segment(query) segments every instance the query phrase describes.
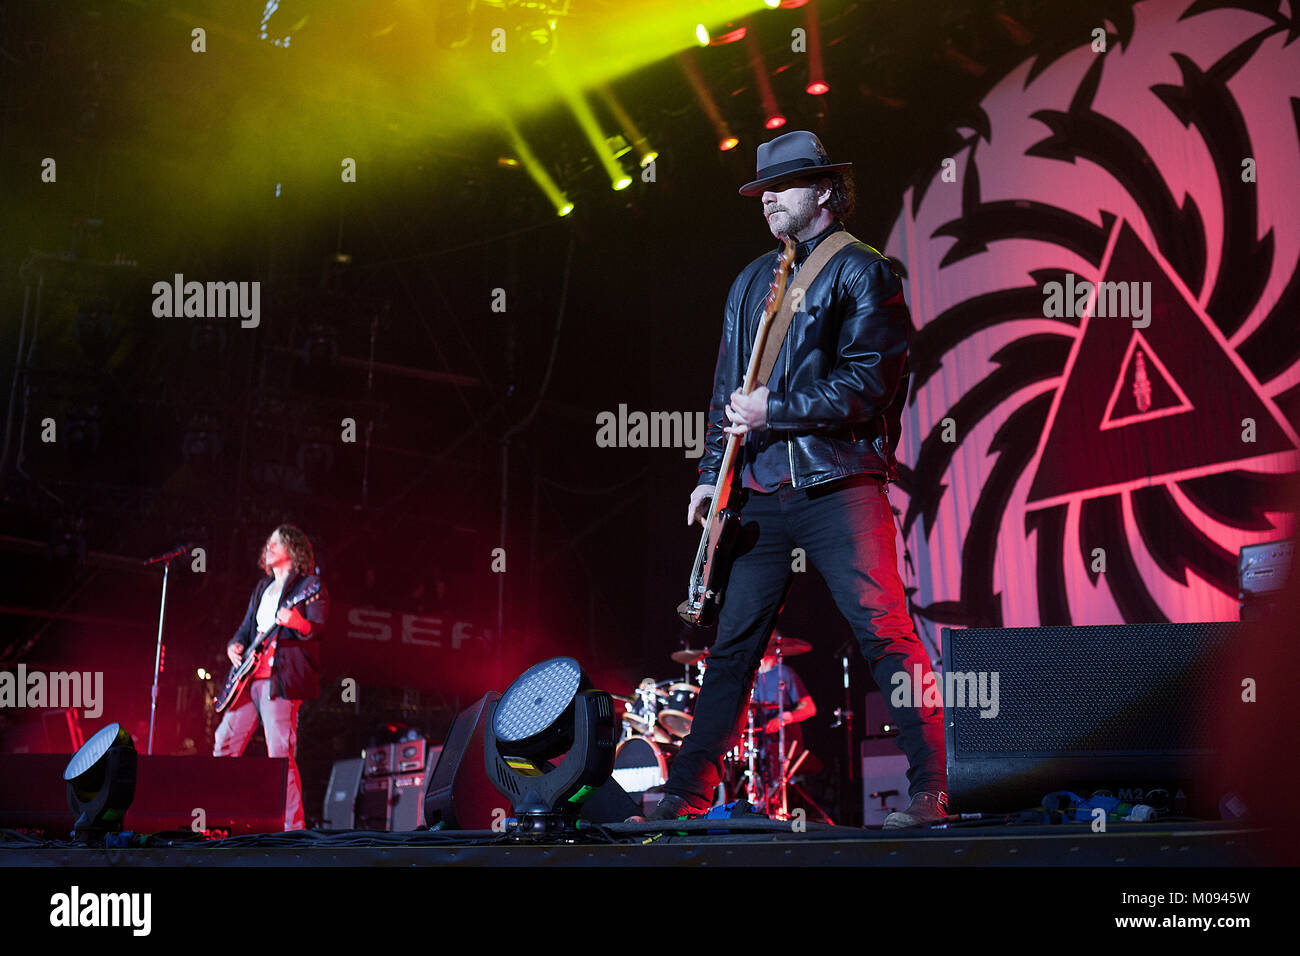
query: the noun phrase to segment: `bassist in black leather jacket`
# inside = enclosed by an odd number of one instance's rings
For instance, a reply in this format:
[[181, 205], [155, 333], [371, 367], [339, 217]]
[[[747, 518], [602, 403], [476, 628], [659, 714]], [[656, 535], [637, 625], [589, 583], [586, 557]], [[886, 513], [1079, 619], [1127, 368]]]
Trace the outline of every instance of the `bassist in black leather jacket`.
[[[729, 504], [739, 508], [744, 531], [725, 592], [690, 733], [674, 761], [655, 820], [707, 810], [763, 653], [795, 575], [792, 551], [799, 547], [825, 579], [840, 610], [851, 625], [899, 730], [899, 743], [909, 760], [910, 806], [887, 817], [885, 827], [916, 827], [947, 818], [942, 706], [921, 706], [921, 688], [902, 686], [931, 673], [930, 662], [914, 632], [897, 566], [896, 532], [885, 486], [892, 474], [907, 386], [907, 348], [910, 320], [900, 281], [888, 259], [866, 244], [854, 242], [832, 255], [810, 284], [794, 315], [768, 384], [746, 395], [740, 391], [777, 259], [771, 252], [751, 262], [733, 283], [726, 306], [699, 482], [688, 503], [687, 523], [706, 520], [728, 435], [744, 436]], [[742, 195], [760, 197], [770, 233], [798, 240], [792, 278], [816, 246], [838, 231], [852, 207], [851, 163], [832, 164], [815, 135], [797, 130], [758, 147], [758, 178], [740, 189]]]
[[[835, 255], [807, 289], [802, 309], [795, 312], [787, 336], [783, 358], [766, 397], [766, 442], [786, 440], [793, 487], [801, 489], [861, 473], [892, 476], [902, 408], [907, 392], [906, 356], [910, 319], [899, 279], [887, 258], [865, 243], [855, 243]], [[701, 484], [715, 484], [729, 424], [725, 409], [744, 375], [779, 254], [775, 250], [753, 260], [735, 280], [728, 296], [706, 432], [705, 450], [699, 466]], [[798, 275], [798, 268], [820, 241], [845, 227], [837, 219], [824, 231], [798, 245], [791, 281]], [[752, 460], [755, 445], [746, 442], [746, 460]]]

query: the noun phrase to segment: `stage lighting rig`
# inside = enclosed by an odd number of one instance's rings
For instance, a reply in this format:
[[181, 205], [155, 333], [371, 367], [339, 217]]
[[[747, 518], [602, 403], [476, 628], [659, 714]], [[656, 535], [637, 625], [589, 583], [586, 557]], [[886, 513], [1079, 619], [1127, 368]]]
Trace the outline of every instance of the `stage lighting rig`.
[[583, 803], [608, 779], [613, 769], [616, 738], [613, 702], [608, 693], [592, 688], [591, 681], [575, 659], [557, 656], [533, 666], [514, 681], [499, 701], [490, 704], [484, 736], [486, 772], [496, 788], [513, 806], [515, 822], [511, 827], [516, 834], [531, 836], [573, 835]]
[[125, 814], [133, 800], [136, 786], [137, 754], [131, 737], [119, 723], [111, 723], [96, 733], [75, 754], [62, 775], [67, 783], [67, 800], [70, 811], [76, 816], [72, 835], [74, 839], [91, 838], [102, 839], [105, 833], [120, 831]]

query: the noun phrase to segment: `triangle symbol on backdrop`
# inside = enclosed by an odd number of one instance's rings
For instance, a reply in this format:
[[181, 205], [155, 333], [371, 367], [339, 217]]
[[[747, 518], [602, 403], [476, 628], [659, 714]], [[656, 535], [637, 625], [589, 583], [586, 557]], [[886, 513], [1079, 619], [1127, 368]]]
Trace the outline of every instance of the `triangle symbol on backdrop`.
[[[1179, 478], [1228, 470], [1240, 462], [1296, 449], [1290, 429], [1283, 425], [1244, 366], [1174, 281], [1126, 221], [1119, 223], [1120, 232], [1101, 278], [1103, 282], [1149, 283], [1147, 325], [1139, 335], [1128, 317], [1090, 315], [1085, 319], [1066, 369], [1058, 400], [1049, 417], [1026, 505], [1041, 508], [1082, 495], [1088, 497], [1175, 476]], [[1255, 442], [1242, 441], [1243, 418], [1256, 422]]]
[[1116, 378], [1099, 428], [1103, 430], [1195, 410], [1184, 391], [1138, 330], [1134, 329], [1121, 365], [1120, 373]]

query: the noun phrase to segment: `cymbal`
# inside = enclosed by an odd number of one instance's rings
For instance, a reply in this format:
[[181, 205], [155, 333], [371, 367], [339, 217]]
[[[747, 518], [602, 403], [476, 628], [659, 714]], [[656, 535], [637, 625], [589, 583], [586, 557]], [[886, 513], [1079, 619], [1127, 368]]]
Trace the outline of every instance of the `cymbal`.
[[[787, 635], [782, 635], [780, 643], [780, 649], [783, 657], [793, 656], [805, 653], [812, 650], [812, 645], [807, 641]], [[774, 635], [769, 641], [764, 653], [768, 656], [776, 656], [778, 643]]]
[[686, 648], [681, 650], [673, 652], [670, 656], [674, 662], [685, 665], [689, 665], [694, 663], [707, 656], [709, 652], [707, 649], [696, 649]]
[[610, 693], [610, 697], [615, 700], [628, 704], [637, 703], [636, 698], [626, 696], [618, 694]]

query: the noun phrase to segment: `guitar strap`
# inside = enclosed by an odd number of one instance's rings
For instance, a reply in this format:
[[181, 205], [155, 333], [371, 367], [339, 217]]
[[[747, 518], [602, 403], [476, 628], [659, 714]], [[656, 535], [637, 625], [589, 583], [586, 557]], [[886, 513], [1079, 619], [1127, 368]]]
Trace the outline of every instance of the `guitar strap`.
[[824, 266], [841, 249], [859, 240], [846, 230], [841, 230], [824, 239], [801, 266], [787, 290], [768, 335], [754, 384], [755, 389], [766, 383], [775, 365], [792, 321], [796, 301], [802, 307], [805, 293]]

